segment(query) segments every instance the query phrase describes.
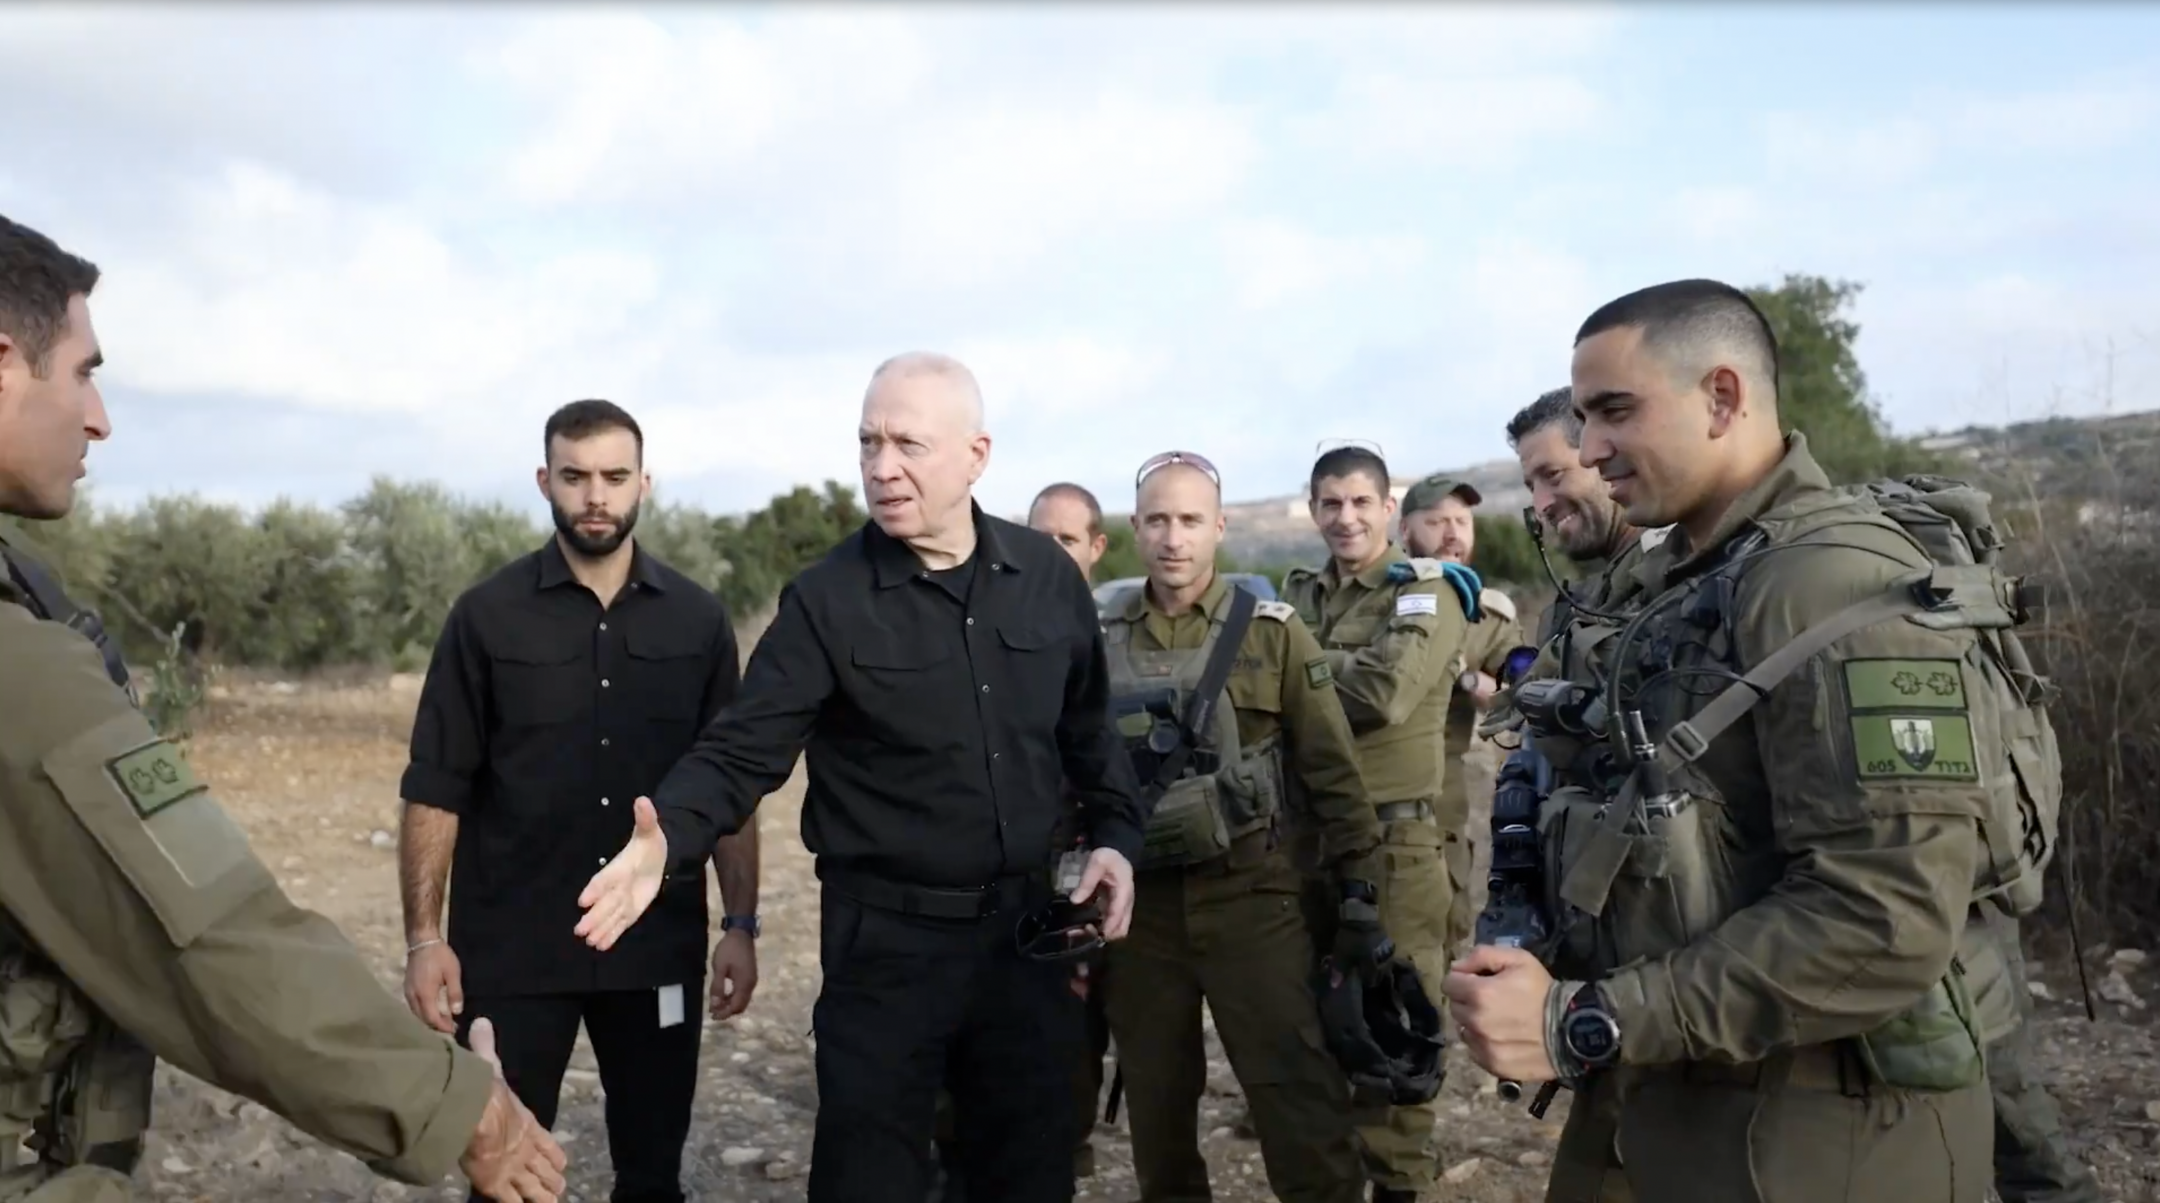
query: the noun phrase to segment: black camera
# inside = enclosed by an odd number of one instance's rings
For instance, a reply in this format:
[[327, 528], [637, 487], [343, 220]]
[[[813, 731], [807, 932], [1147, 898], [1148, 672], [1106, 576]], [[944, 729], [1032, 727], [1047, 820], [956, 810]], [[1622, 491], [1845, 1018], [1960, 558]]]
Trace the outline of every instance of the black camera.
[[[1179, 713], [1177, 692], [1171, 687], [1158, 687], [1115, 697], [1112, 704], [1112, 720], [1123, 737], [1128, 756], [1141, 782], [1151, 781], [1162, 763], [1181, 743], [1184, 721]], [[1196, 746], [1188, 763], [1189, 771], [1196, 776], [1215, 771], [1215, 754], [1206, 746]], [[1206, 733], [1195, 732], [1196, 744]]]
[[1604, 737], [1607, 715], [1601, 691], [1559, 677], [1523, 682], [1512, 691], [1511, 699], [1516, 710], [1521, 713], [1534, 733], [1542, 736], [1567, 735], [1582, 739], [1598, 739]]

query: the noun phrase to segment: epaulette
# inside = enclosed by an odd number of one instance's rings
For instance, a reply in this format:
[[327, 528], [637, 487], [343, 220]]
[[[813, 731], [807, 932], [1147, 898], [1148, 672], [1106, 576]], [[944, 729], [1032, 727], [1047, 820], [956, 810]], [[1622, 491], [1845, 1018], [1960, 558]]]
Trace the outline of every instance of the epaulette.
[[1387, 578], [1391, 584], [1405, 584], [1415, 581], [1439, 579], [1445, 574], [1440, 560], [1423, 557], [1413, 557], [1389, 564]]
[[1285, 574], [1284, 583], [1286, 587], [1291, 581], [1302, 581], [1311, 579], [1317, 575], [1315, 570], [1309, 567], [1298, 566], [1288, 569]]
[[1295, 607], [1288, 603], [1277, 600], [1263, 600], [1256, 603], [1255, 616], [1269, 619], [1285, 624], [1296, 614]]
[[1479, 594], [1479, 603], [1482, 608], [1497, 614], [1505, 620], [1514, 621], [1518, 615], [1511, 599], [1501, 592], [1490, 588], [1483, 588]]

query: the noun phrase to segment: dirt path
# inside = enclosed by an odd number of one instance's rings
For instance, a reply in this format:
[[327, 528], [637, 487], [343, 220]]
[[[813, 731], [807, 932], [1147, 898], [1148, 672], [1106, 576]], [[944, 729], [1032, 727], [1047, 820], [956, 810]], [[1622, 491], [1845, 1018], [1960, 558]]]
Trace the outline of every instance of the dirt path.
[[[413, 699], [409, 682], [335, 689], [247, 686], [212, 702], [191, 753], [296, 900], [335, 919], [374, 964], [386, 989], [398, 990], [402, 943], [395, 869], [396, 791]], [[802, 1199], [816, 1099], [807, 1031], [816, 988], [817, 892], [798, 834], [800, 780], [765, 802], [760, 983], [748, 1014], [727, 1025], [706, 1023], [703, 1089], [686, 1157], [685, 1185], [692, 1198], [720, 1203]], [[2068, 975], [2043, 974], [2052, 998], [2039, 1001], [2043, 1072], [2058, 1092], [2080, 1151], [2095, 1163], [2110, 1199], [2131, 1203], [2160, 1201], [2160, 1053], [2151, 1010], [2142, 1005], [2158, 966], [2124, 960], [2116, 1001], [2101, 1002], [2101, 1024], [2087, 1024]], [[352, 1158], [327, 1149], [256, 1106], [167, 1070], [162, 1072], [154, 1134], [142, 1175], [149, 1198], [217, 1203], [462, 1198], [454, 1185], [420, 1191], [375, 1179]], [[1450, 1179], [1440, 1197], [1472, 1203], [1531, 1203], [1542, 1198], [1543, 1169], [1565, 1113], [1565, 1093], [1542, 1124], [1497, 1100], [1484, 1076], [1454, 1053], [1443, 1101], [1442, 1145]], [[1202, 1110], [1216, 1197], [1225, 1203], [1269, 1200], [1256, 1144], [1234, 1131], [1240, 1094], [1217, 1049]], [[558, 1131], [573, 1157], [571, 1200], [605, 1201], [610, 1180], [600, 1093], [590, 1054], [582, 1042], [565, 1085]], [[1080, 1183], [1082, 1203], [1136, 1199], [1122, 1130], [1098, 1135], [1099, 1175]], [[2111, 963], [2104, 952], [2094, 958], [2096, 984], [2108, 980]]]

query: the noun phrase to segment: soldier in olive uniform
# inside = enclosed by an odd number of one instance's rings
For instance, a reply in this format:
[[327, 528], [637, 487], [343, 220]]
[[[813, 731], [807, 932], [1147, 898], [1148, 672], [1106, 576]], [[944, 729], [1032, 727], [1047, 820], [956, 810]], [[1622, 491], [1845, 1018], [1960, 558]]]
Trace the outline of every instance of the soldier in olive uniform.
[[[1357, 1203], [1365, 1181], [1349, 1121], [1349, 1089], [1342, 1070], [1326, 1050], [1311, 980], [1315, 952], [1302, 904], [1304, 877], [1279, 842], [1279, 828], [1294, 798], [1318, 835], [1345, 907], [1332, 946], [1337, 959], [1370, 968], [1387, 957], [1378, 910], [1375, 854], [1382, 834], [1363, 793], [1348, 723], [1336, 696], [1327, 657], [1286, 604], [1260, 601], [1229, 584], [1214, 566], [1224, 524], [1217, 471], [1202, 457], [1175, 452], [1153, 457], [1140, 469], [1133, 523], [1149, 584], [1104, 620], [1114, 705], [1143, 782], [1169, 781], [1153, 808], [1129, 936], [1110, 947], [1106, 1007], [1125, 1078], [1137, 1179], [1143, 1201], [1207, 1199], [1210, 1190], [1196, 1120], [1206, 1076], [1200, 1010], [1203, 998], [1248, 1101], [1274, 1196], [1295, 1203]], [[1150, 735], [1189, 720], [1200, 725], [1188, 760], [1165, 770]], [[1224, 682], [1211, 714], [1189, 708], [1208, 683], [1210, 658], [1219, 654]], [[1216, 647], [1234, 602], [1254, 608], [1235, 647]]]
[[[1485, 585], [1477, 596], [1482, 619], [1469, 627], [1462, 655], [1453, 667], [1458, 686], [1450, 701], [1445, 722], [1442, 812], [1470, 814], [1469, 778], [1464, 759], [1476, 734], [1480, 708], [1488, 704], [1497, 693], [1499, 672], [1508, 653], [1525, 640], [1512, 600], [1500, 590]], [[1401, 502], [1401, 536], [1409, 555], [1470, 565], [1475, 549], [1474, 508], [1483, 501], [1478, 489], [1466, 482], [1435, 474], [1408, 488]], [[1450, 832], [1445, 850], [1452, 890], [1446, 945], [1451, 955], [1471, 935], [1478, 895], [1474, 871], [1478, 832], [1465, 830], [1458, 839]]]
[[[1584, 577], [1544, 609], [1536, 641], [1541, 647], [1568, 625], [1573, 608], [1617, 612], [1638, 588], [1635, 570], [1645, 552], [1663, 539], [1665, 528], [1643, 533], [1633, 526], [1599, 474], [1579, 461], [1581, 422], [1574, 412], [1571, 389], [1564, 387], [1546, 392], [1514, 416], [1506, 428], [1534, 508], [1547, 535], [1555, 539], [1562, 554]], [[1596, 1078], [1573, 1095], [1568, 1118], [1574, 1138], [1557, 1149], [1546, 1192], [1546, 1203], [1634, 1203], [1627, 1181], [1609, 1152], [1617, 1136], [1619, 1097], [1612, 1075]], [[1506, 725], [1519, 728], [1520, 718], [1509, 712]], [[1504, 702], [1495, 710], [1511, 710]]]
[[[1561, 1144], [1570, 1160], [1616, 1162], [1638, 1199], [1979, 1203], [1987, 1191], [1993, 1123], [1981, 1045], [2005, 1008], [2006, 971], [1975, 900], [1981, 891], [2030, 880], [1994, 840], [2010, 781], [2007, 749], [1989, 738], [2012, 716], [1974, 631], [1943, 610], [1906, 622], [1920, 596], [1903, 583], [1937, 567], [1922, 545], [1864, 497], [1834, 490], [1800, 435], [1780, 435], [1775, 337], [1746, 294], [1710, 281], [1685, 281], [1632, 293], [1595, 312], [1578, 332], [1571, 393], [1585, 421], [1579, 458], [1599, 471], [1634, 525], [1675, 527], [1635, 570], [1647, 604], [1625, 628], [1579, 611], [1531, 675], [1557, 688], [1533, 741], [1560, 776], [1539, 817], [1554, 938], [1543, 954], [1481, 945], [1457, 964], [1445, 983], [1467, 1048], [1488, 1072], [1525, 1082], [1616, 1078], [1625, 1107], [1616, 1142], [1594, 1132], [1595, 1110], [1571, 1111]], [[1621, 757], [1647, 742], [1656, 771], [1630, 771]]]
[[[1317, 635], [1356, 740], [1360, 771], [1383, 829], [1382, 916], [1398, 951], [1409, 958], [1423, 980], [1436, 982], [1445, 971], [1452, 887], [1443, 849], [1463, 836], [1468, 812], [1449, 812], [1443, 794], [1442, 729], [1456, 665], [1475, 614], [1475, 575], [1457, 565], [1408, 557], [1387, 537], [1395, 505], [1385, 461], [1364, 447], [1346, 446], [1322, 454], [1311, 472], [1309, 507], [1331, 554], [1323, 569], [1294, 569], [1284, 578], [1284, 598]], [[1436, 1185], [1435, 1105], [1396, 1106], [1377, 1102], [1357, 1106], [1355, 1116], [1375, 1201], [1411, 1200]], [[1325, 911], [1313, 917], [1324, 930]]]
[[[500, 1200], [553, 1203], [564, 1191], [562, 1151], [511, 1093], [493, 1063], [493, 1028], [475, 1029], [476, 1052], [463, 1050], [414, 1020], [334, 925], [293, 905], [177, 748], [159, 737], [119, 687], [126, 669], [53, 612], [55, 593], [23, 587], [15, 569], [0, 584], [0, 678], [10, 685], [0, 732], [0, 1200], [9, 1203], [124, 1203], [144, 1144], [157, 1059], [261, 1104], [326, 1143], [363, 1159], [378, 1175], [428, 1185], [460, 1167], [483, 1195]], [[111, 432], [93, 372], [103, 362], [87, 306], [99, 271], [37, 233], [0, 217], [0, 512], [39, 521], [70, 512], [88, 443]]]

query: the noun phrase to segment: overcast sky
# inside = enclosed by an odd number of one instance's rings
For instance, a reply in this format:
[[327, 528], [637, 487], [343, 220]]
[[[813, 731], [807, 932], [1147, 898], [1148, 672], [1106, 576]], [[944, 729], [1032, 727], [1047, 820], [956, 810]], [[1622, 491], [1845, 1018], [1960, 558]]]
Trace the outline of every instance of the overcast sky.
[[94, 304], [116, 434], [91, 454], [95, 493], [111, 503], [182, 490], [255, 506], [280, 494], [334, 504], [382, 473], [530, 503], [543, 417], [563, 400], [605, 395], [640, 417], [661, 495], [724, 510], [752, 509], [792, 483], [857, 479], [852, 432], [867, 374], [886, 354], [921, 346], [961, 355], [983, 379], [996, 446], [979, 496], [1010, 513], [1051, 478], [1077, 478], [1123, 509], [1137, 461], [1167, 447], [1198, 449], [1224, 466], [1233, 498], [1296, 490], [1319, 438], [1374, 438], [1401, 474], [1504, 457], [1504, 418], [1564, 379], [1572, 329], [1593, 306], [1632, 287], [1698, 273], [1749, 285], [1799, 271], [1862, 281], [1863, 362], [1892, 425], [1908, 432], [2100, 409], [2110, 369], [2116, 408], [2160, 407], [2160, 5], [1852, 5], [1476, 9], [1452, 4], [1310, 7], [1258, 4], [659, 7], [282, 5], [9, 8], [0, 45], [1, 213], [44, 230], [105, 269]]

